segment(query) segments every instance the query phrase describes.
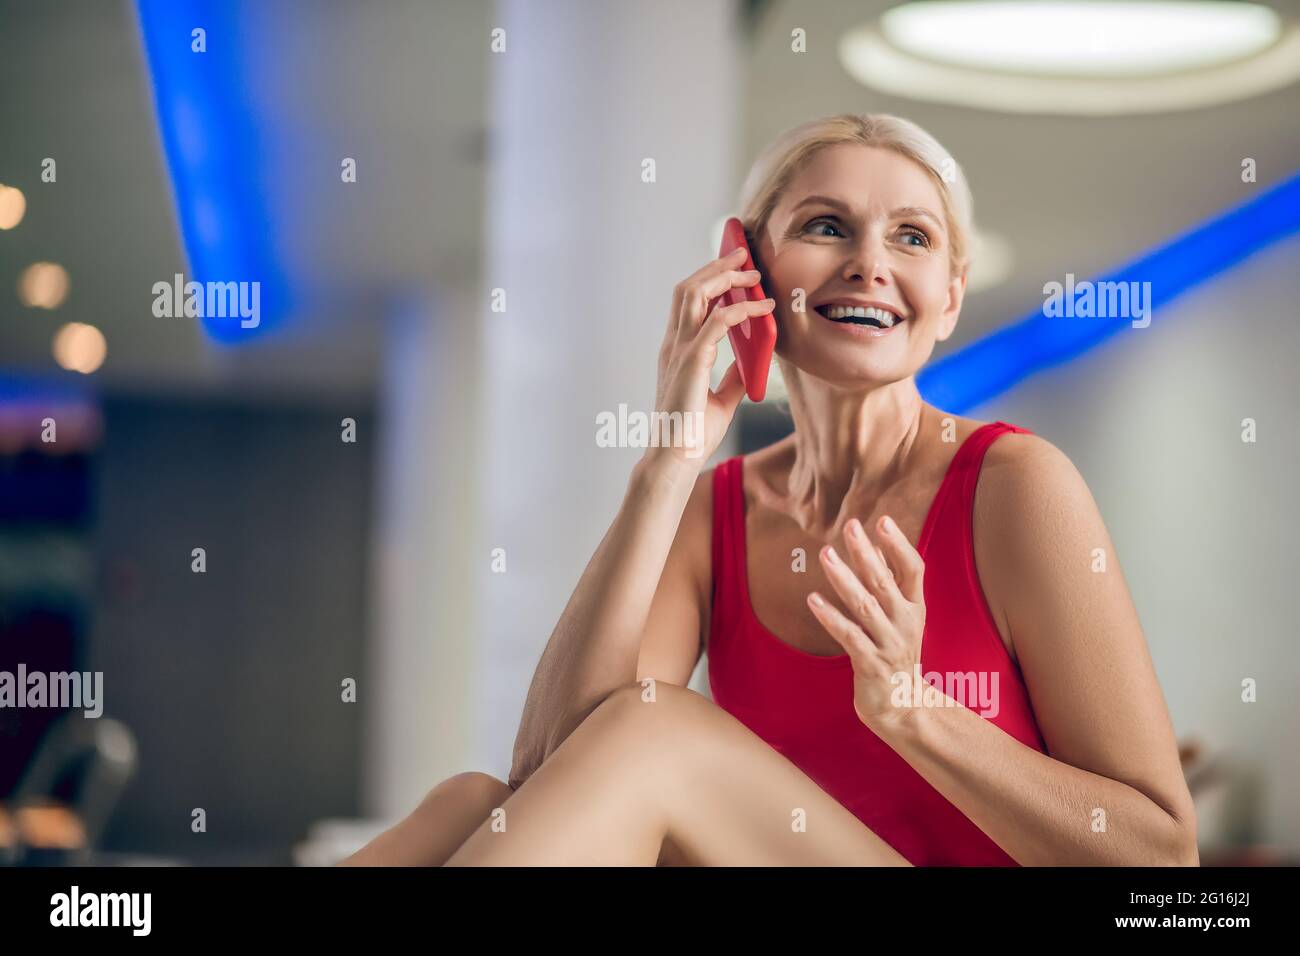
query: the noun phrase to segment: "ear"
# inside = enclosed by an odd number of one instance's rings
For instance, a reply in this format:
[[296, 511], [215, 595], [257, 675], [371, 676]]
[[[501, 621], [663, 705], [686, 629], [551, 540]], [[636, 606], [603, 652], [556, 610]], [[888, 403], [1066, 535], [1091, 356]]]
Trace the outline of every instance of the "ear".
[[968, 266], [963, 266], [959, 274], [953, 277], [949, 282], [947, 303], [941, 314], [935, 341], [946, 341], [955, 329], [959, 316], [967, 283]]
[[755, 242], [755, 237], [747, 227], [745, 233], [746, 242], [750, 250], [751, 257], [754, 263], [755, 267], [762, 275], [762, 280], [766, 282], [767, 276], [767, 270], [763, 263], [766, 258], [761, 247], [760, 242]]

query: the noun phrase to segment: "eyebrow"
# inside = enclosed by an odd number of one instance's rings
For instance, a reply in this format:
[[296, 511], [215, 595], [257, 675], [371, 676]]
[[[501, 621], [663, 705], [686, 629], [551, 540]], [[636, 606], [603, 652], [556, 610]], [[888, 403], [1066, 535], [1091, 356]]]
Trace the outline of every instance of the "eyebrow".
[[[942, 229], [944, 224], [941, 219], [924, 207], [912, 206], [905, 206], [894, 209], [888, 216], [892, 219], [914, 217], [926, 217], [932, 220]], [[847, 212], [851, 211], [849, 205], [842, 201], [831, 197], [816, 195], [809, 195], [802, 200], [793, 208], [793, 212], [807, 205], [824, 204]]]

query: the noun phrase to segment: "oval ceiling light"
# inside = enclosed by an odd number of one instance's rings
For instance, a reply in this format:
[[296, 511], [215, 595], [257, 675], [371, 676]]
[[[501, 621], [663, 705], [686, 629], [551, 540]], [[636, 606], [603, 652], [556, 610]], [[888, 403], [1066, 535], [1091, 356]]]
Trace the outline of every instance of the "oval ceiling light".
[[886, 10], [878, 24], [855, 29], [841, 38], [840, 59], [851, 76], [871, 88], [909, 98], [1020, 113], [1106, 115], [1187, 109], [1235, 100], [1272, 90], [1300, 80], [1300, 25], [1283, 22], [1272, 9], [1258, 4], [1207, 0], [1203, 2], [1166, 2], [1006, 0], [924, 0]]

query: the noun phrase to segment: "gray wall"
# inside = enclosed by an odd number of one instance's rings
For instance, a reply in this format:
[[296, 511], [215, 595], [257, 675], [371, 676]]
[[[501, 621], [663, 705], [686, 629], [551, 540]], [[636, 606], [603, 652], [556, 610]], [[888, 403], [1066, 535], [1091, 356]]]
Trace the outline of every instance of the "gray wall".
[[[98, 537], [103, 570], [90, 637], [90, 667], [104, 672], [105, 715], [122, 719], [137, 733], [141, 768], [107, 834], [109, 848], [175, 853], [201, 858], [275, 845], [282, 852], [317, 817], [354, 814], [358, 805], [359, 705], [340, 701], [340, 681], [352, 675], [362, 686], [370, 483], [370, 418], [355, 409], [215, 406], [109, 401], [98, 485]], [[358, 443], [343, 444], [338, 423], [346, 414], [358, 418]], [[207, 834], [191, 833], [191, 810], [207, 810]], [[191, 572], [191, 549], [206, 548], [207, 573]]]
[[[1295, 423], [1300, 394], [1295, 365], [1300, 352], [1300, 238], [1264, 251], [1155, 314], [1147, 329], [1130, 330], [1064, 367], [1045, 372], [971, 414], [986, 420], [1001, 419], [1033, 429], [1068, 454], [1088, 482], [1107, 523], [1135, 600], [1178, 735], [1200, 737], [1230, 762], [1246, 801], [1253, 781], [1258, 785], [1258, 815], [1253, 835], [1246, 820], [1242, 834], [1300, 851], [1300, 753], [1294, 740], [1300, 717], [1295, 591], [1300, 446]], [[1241, 420], [1250, 416], [1258, 422], [1258, 443], [1241, 442]], [[1241, 702], [1241, 681], [1249, 676], [1258, 682], [1258, 703]], [[1213, 842], [1222, 822], [1209, 818], [1200, 820], [1207, 842]]]

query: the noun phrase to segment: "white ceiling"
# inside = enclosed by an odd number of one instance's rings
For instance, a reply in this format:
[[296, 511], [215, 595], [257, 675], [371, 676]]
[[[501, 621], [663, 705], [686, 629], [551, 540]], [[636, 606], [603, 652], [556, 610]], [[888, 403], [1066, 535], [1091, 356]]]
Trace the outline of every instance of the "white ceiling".
[[[0, 237], [0, 365], [51, 372], [50, 338], [63, 321], [90, 321], [104, 329], [111, 350], [101, 381], [118, 391], [256, 391], [271, 396], [364, 394], [376, 378], [380, 320], [375, 304], [391, 289], [429, 286], [476, 270], [481, 247], [488, 91], [483, 47], [463, 38], [488, 35], [494, 6], [474, 0], [391, 0], [373, 4], [269, 2], [248, 5], [255, 55], [276, 63], [275, 81], [258, 86], [256, 109], [284, 145], [264, 162], [277, 222], [292, 223], [282, 246], [293, 279], [319, 290], [320, 303], [284, 334], [239, 350], [238, 363], [206, 342], [192, 321], [157, 319], [151, 315], [152, 284], [183, 268], [132, 3], [122, 0], [0, 0], [0, 180], [23, 188], [29, 199], [26, 220]], [[1013, 116], [924, 104], [872, 93], [851, 80], [837, 62], [835, 38], [889, 5], [885, 0], [768, 1], [737, 4], [749, 21], [742, 155], [750, 158], [773, 134], [807, 118], [842, 111], [887, 111], [911, 117], [936, 135], [963, 165], [974, 187], [977, 225], [1007, 238], [1014, 250], [1017, 270], [1005, 285], [970, 296], [957, 333], [941, 354], [1033, 309], [1045, 281], [1096, 273], [1255, 193], [1300, 168], [1300, 87], [1245, 102], [1170, 115], [1100, 119]], [[71, 273], [71, 295], [56, 313], [23, 308], [12, 291], [22, 267], [41, 258], [59, 261]], [[361, 172], [355, 189], [338, 190], [337, 162], [319, 169], [311, 156], [358, 156]], [[58, 184], [39, 183], [40, 162], [49, 155], [59, 162]], [[1258, 162], [1259, 184], [1242, 184], [1239, 163], [1248, 155]], [[807, 31], [808, 53], [790, 53], [789, 34], [797, 26]], [[1296, 17], [1296, 2], [1273, 4]]]
[[[797, 122], [836, 112], [888, 112], [911, 118], [934, 134], [960, 163], [972, 184], [976, 226], [1003, 236], [1012, 244], [1017, 268], [1010, 279], [998, 287], [968, 296], [956, 334], [935, 352], [940, 356], [1041, 305], [1043, 284], [1072, 273], [1081, 278], [1119, 264], [1222, 209], [1245, 200], [1300, 169], [1300, 85], [1241, 103], [1168, 115], [1111, 118], [1027, 117], [915, 102], [870, 91], [849, 78], [836, 59], [836, 38], [895, 4], [889, 0], [833, 0], [771, 3], [763, 12], [746, 78], [746, 140], [741, 154], [751, 157], [772, 136]], [[1240, 181], [1241, 158], [1256, 158], [1259, 182], [1251, 186]], [[798, 26], [807, 31], [808, 53], [790, 53], [790, 32]], [[1294, 17], [1300, 14], [1294, 2], [1271, 4]]]
[[[368, 393], [378, 369], [380, 301], [406, 287], [428, 288], [475, 267], [480, 246], [487, 91], [481, 49], [463, 38], [487, 35], [492, 6], [472, 0], [389, 0], [381, 5], [273, 0], [246, 5], [245, 38], [259, 83], [253, 110], [276, 138], [261, 167], [275, 222], [289, 224], [279, 249], [294, 284], [313, 289], [317, 302], [286, 330], [232, 352], [209, 344], [193, 320], [162, 320], [151, 315], [152, 285], [184, 270], [169, 180], [165, 169], [133, 3], [122, 0], [0, 0], [0, 180], [27, 193], [28, 213], [18, 228], [0, 235], [0, 363], [42, 372], [56, 372], [50, 354], [50, 336], [65, 321], [90, 321], [105, 330], [110, 358], [97, 377], [112, 391], [255, 393], [261, 398]], [[24, 266], [42, 258], [61, 262], [72, 277], [69, 298], [56, 312], [24, 308], [11, 292]], [[339, 157], [358, 159], [358, 183], [340, 187]], [[58, 161], [58, 183], [40, 183], [40, 163], [48, 155]]]

